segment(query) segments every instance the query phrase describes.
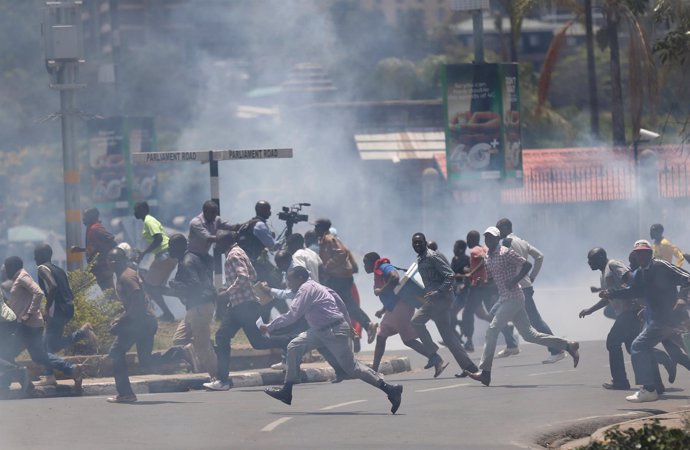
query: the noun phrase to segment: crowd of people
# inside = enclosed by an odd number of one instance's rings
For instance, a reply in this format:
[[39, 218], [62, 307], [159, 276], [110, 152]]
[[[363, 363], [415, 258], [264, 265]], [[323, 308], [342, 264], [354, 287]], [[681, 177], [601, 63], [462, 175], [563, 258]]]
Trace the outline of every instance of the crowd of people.
[[[389, 337], [399, 334], [404, 344], [427, 358], [427, 366], [437, 378], [448, 366], [427, 328], [430, 321], [435, 323], [442, 340], [461, 369], [455, 377], [468, 377], [489, 387], [494, 360], [519, 354], [515, 329], [525, 341], [547, 347], [546, 365], [571, 357], [575, 368], [580, 359], [579, 343], [557, 337], [541, 316], [534, 301], [534, 284], [544, 261], [544, 253], [514, 233], [511, 221], [504, 217], [481, 234], [474, 229], [455, 243], [451, 261], [423, 233], [415, 233], [410, 240], [421, 285], [414, 289], [414, 280], [374, 250], [361, 258], [365, 272], [373, 275], [373, 291], [382, 304], [375, 314], [381, 324], [373, 321], [360, 306], [353, 275], [358, 272], [358, 260], [337, 235], [329, 219], [318, 219], [306, 234], [293, 233], [279, 243], [267, 225], [272, 206], [266, 201], [257, 202], [253, 219], [237, 225], [221, 220], [217, 203], [206, 201], [200, 214], [190, 221], [188, 234], [168, 235], [145, 201], [134, 205], [134, 216], [143, 222], [144, 250], [135, 251], [125, 244], [119, 244], [100, 222], [98, 209], [90, 208], [82, 213], [87, 236], [85, 246], [71, 251], [86, 252], [90, 269], [102, 290], [121, 302], [124, 312], [113, 321], [110, 332], [116, 337], [110, 349], [117, 394], [107, 401], [127, 404], [138, 400], [129, 383], [126, 354], [136, 344], [140, 369], [147, 372], [176, 361], [185, 361], [193, 371], [209, 373], [208, 391], [230, 390], [231, 341], [240, 329], [255, 349], [282, 349], [284, 357], [274, 368], [285, 370], [284, 386], [265, 390], [268, 395], [290, 405], [294, 387], [300, 380], [300, 364], [305, 354], [316, 349], [335, 370], [336, 382], [356, 377], [384, 391], [395, 414], [401, 402], [403, 386], [387, 383], [378, 371]], [[590, 269], [601, 271], [601, 286], [591, 289], [599, 293], [600, 301], [580, 313], [581, 318], [601, 309], [615, 320], [607, 339], [612, 381], [603, 384], [604, 389], [630, 389], [623, 361], [622, 344], [630, 351], [639, 391], [625, 398], [632, 402], [654, 401], [665, 390], [657, 365], [665, 366], [672, 384], [678, 363], [690, 370], [690, 362], [680, 336], [688, 321], [684, 300], [690, 291], [690, 274], [679, 267], [686, 257], [663, 236], [663, 226], [656, 224], [650, 231], [651, 241], [636, 241], [628, 264], [610, 258], [602, 247], [593, 248], [587, 256]], [[35, 248], [38, 284], [23, 267], [23, 261], [15, 255], [6, 259], [2, 270], [5, 278], [0, 305], [0, 393], [16, 380], [27, 393], [34, 386], [25, 369], [14, 362], [23, 348], [46, 371], [39, 385], [55, 384], [54, 370], [72, 378], [79, 389], [85, 370], [54, 354], [80, 340], [97, 350], [98, 342], [89, 323], [67, 336], [63, 331], [74, 315], [73, 295], [66, 272], [51, 262], [52, 249], [44, 244]], [[152, 348], [159, 321], [175, 320], [163, 295], [179, 297], [187, 312], [176, 328], [171, 349], [155, 353]], [[365, 330], [369, 344], [377, 341], [371, 368], [355, 359], [355, 340]], [[472, 359], [475, 316], [489, 323], [479, 366]], [[213, 246], [215, 255], [223, 255], [224, 286], [214, 285], [214, 257], [209, 253]], [[138, 266], [147, 253], [154, 259], [145, 271]], [[220, 324], [212, 340], [211, 327], [214, 315]], [[500, 334], [507, 345], [496, 353]], [[162, 313], [157, 319], [153, 303]], [[273, 308], [279, 315], [271, 319]]]

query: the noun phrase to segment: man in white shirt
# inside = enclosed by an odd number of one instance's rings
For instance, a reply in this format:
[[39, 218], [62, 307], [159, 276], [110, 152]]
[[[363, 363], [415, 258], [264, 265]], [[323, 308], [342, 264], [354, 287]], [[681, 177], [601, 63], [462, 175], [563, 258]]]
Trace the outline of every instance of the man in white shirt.
[[292, 255], [292, 265], [304, 267], [308, 270], [311, 278], [318, 283], [320, 283], [319, 272], [321, 269], [322, 261], [318, 253], [310, 249], [304, 247], [304, 237], [298, 233], [292, 233], [286, 240], [288, 252]]

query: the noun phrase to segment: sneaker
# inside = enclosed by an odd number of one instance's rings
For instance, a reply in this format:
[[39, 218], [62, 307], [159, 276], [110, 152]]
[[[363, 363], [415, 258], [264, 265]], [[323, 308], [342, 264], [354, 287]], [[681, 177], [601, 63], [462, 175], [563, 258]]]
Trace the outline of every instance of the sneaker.
[[183, 347], [183, 351], [182, 358], [190, 367], [193, 373], [199, 373], [200, 369], [199, 368], [199, 362], [195, 352], [192, 344], [188, 344]]
[[89, 323], [85, 323], [79, 330], [81, 333], [89, 348], [94, 354], [98, 354], [98, 340], [97, 336], [94, 331], [92, 325]]
[[208, 383], [204, 383], [203, 386], [204, 387], [209, 390], [216, 391], [227, 391], [230, 389], [230, 385], [228, 382], [224, 383], [219, 380], [215, 379]]
[[57, 386], [57, 383], [58, 384], [54, 375], [47, 375], [43, 377], [42, 376], [40, 380], [39, 381], [35, 383], [35, 386], [41, 387], [52, 386]]
[[559, 352], [561, 353], [554, 354], [550, 354], [546, 359], [541, 362], [544, 364], [552, 364], [557, 362], [565, 358], [565, 352]]
[[263, 390], [266, 394], [278, 400], [279, 400], [288, 405], [291, 405], [292, 393], [282, 388], [271, 388]]
[[630, 402], [636, 403], [649, 402], [658, 400], [659, 397], [656, 391], [647, 391], [643, 386], [639, 391], [632, 395], [626, 397], [626, 400]]
[[372, 344], [376, 338], [376, 335], [378, 327], [378, 323], [371, 322], [368, 327], [367, 330], [367, 343]]
[[506, 348], [502, 350], [497, 353], [496, 358], [503, 358], [519, 354], [520, 352], [519, 348], [517, 347], [506, 347]]
[[269, 367], [273, 370], [282, 371], [286, 370], [286, 366], [285, 362], [282, 362], [281, 360], [281, 362], [273, 364]]
[[134, 403], [138, 400], [137, 399], [136, 395], [132, 394], [130, 395], [118, 395], [115, 397], [110, 397], [106, 399], [107, 402], [112, 403], [118, 403], [129, 404]]

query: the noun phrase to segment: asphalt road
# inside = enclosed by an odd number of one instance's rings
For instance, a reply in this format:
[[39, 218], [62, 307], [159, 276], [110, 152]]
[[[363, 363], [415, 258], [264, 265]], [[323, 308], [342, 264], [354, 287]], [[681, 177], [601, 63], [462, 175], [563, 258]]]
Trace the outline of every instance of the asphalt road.
[[[603, 390], [599, 385], [609, 379], [607, 354], [603, 342], [587, 342], [583, 344], [580, 366], [575, 370], [569, 357], [553, 365], [540, 364], [547, 353], [542, 347], [522, 344], [522, 354], [495, 361], [492, 387], [484, 387], [473, 381], [452, 377], [458, 366], [453, 362], [439, 379], [431, 379], [431, 371], [418, 370], [389, 377], [389, 381], [402, 383], [404, 387], [402, 406], [396, 415], [389, 414], [389, 403], [382, 392], [355, 379], [338, 384], [318, 383], [295, 386], [292, 406], [285, 405], [267, 396], [258, 388], [235, 389], [224, 393], [199, 392], [141, 395], [139, 403], [132, 405], [114, 405], [106, 403], [104, 397], [62, 398], [8, 401], [0, 403], [0, 449], [235, 449], [300, 448], [307, 449], [362, 448], [399, 449], [456, 448], [469, 449], [534, 448], [537, 436], [557, 431], [573, 424], [584, 424], [613, 416], [623, 420], [643, 411], [669, 411], [689, 406], [690, 374], [680, 367], [677, 381], [661, 401], [637, 405], [624, 401], [625, 392]], [[411, 356], [413, 367], [421, 368], [424, 362], [411, 352], [394, 352]]]

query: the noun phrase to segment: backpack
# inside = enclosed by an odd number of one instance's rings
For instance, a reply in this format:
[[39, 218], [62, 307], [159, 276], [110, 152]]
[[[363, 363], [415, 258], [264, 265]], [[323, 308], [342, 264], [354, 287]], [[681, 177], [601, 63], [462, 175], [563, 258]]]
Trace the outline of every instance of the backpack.
[[[73, 303], [74, 297], [73, 292], [69, 284], [69, 280], [65, 271], [50, 262], [41, 266], [48, 269], [55, 280], [57, 286], [51, 296], [51, 298], [47, 298], [47, 306], [49, 309], [54, 302], [55, 315], [71, 319], [74, 314], [74, 307]], [[46, 292], [46, 287], [43, 278], [39, 277], [39, 285], [44, 292]]]
[[255, 225], [262, 219], [256, 217], [242, 224], [237, 224], [232, 227], [232, 230], [238, 233], [238, 238], [237, 243], [247, 254], [251, 261], [256, 261], [259, 256], [264, 249], [264, 245], [253, 233]]

